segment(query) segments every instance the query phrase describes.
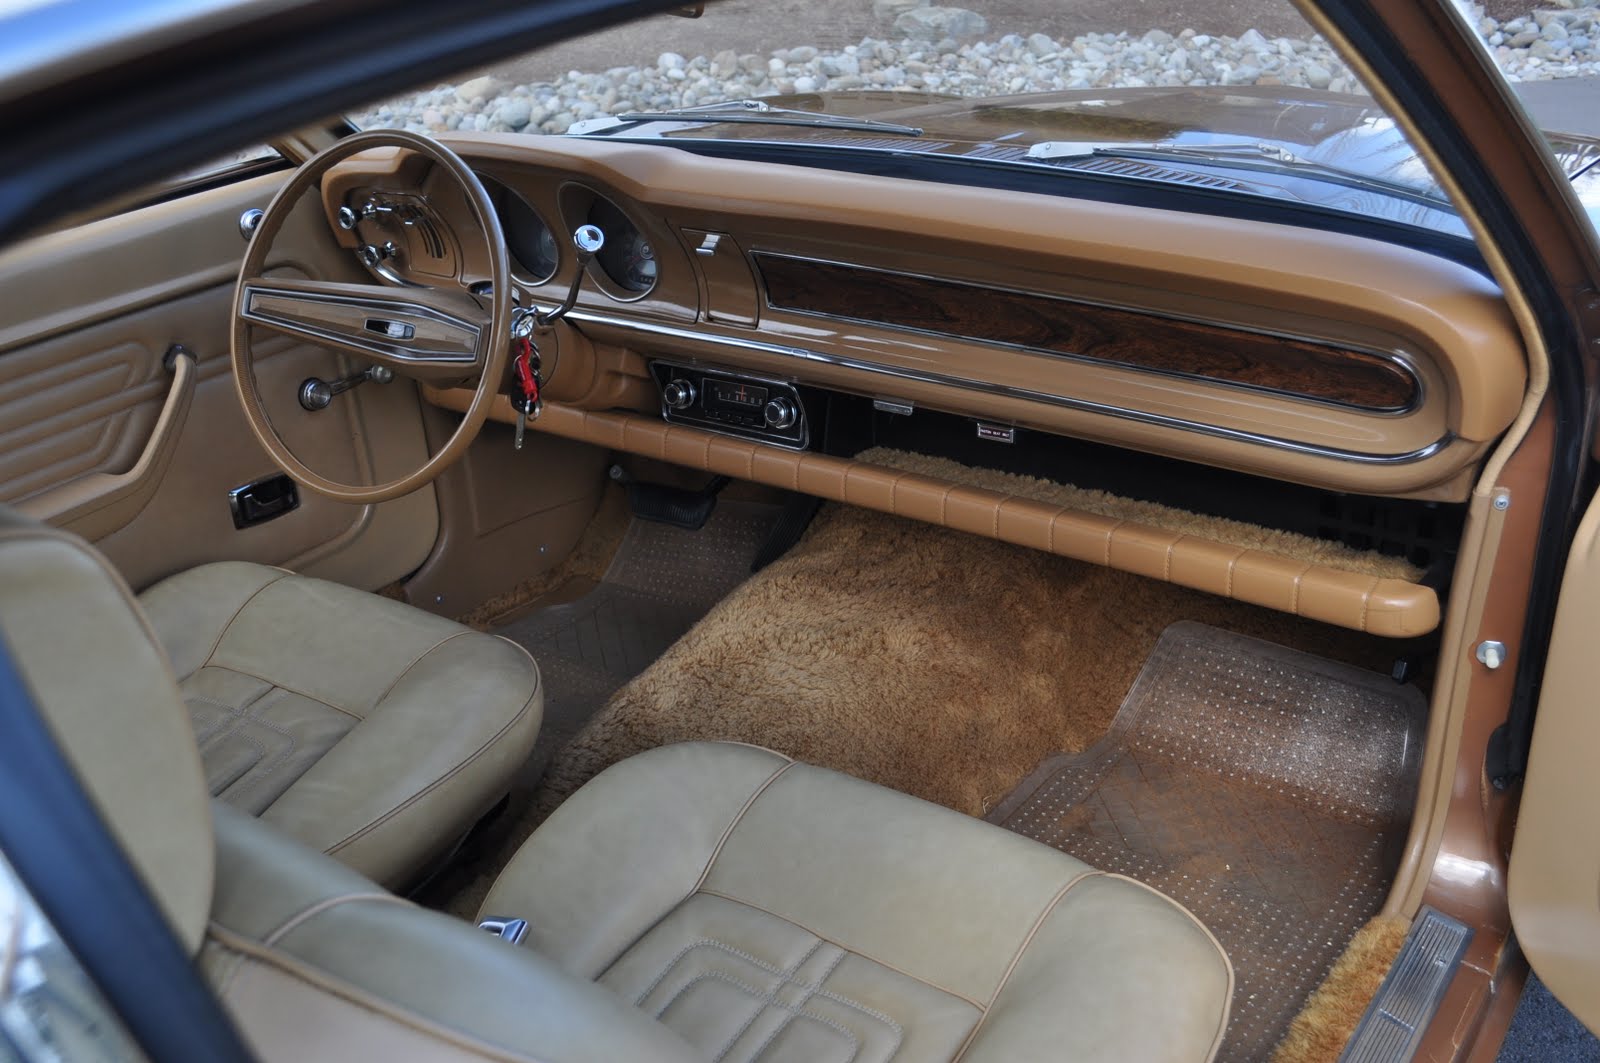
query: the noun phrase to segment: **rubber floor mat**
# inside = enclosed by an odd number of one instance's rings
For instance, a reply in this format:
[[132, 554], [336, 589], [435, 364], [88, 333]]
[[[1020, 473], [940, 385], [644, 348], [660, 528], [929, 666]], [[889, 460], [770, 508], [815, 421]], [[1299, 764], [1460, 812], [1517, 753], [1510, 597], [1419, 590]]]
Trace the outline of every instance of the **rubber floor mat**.
[[779, 506], [723, 500], [703, 528], [693, 532], [651, 521], [632, 521], [602, 581], [578, 600], [537, 610], [495, 631], [527, 648], [539, 663], [545, 688], [545, 713], [540, 742], [527, 771], [533, 778], [543, 771], [553, 750], [577, 732], [617, 689], [643, 670], [749, 575], [751, 564], [779, 514]]
[[1267, 1060], [1308, 994], [1320, 983], [1355, 932], [1381, 908], [1397, 866], [1415, 796], [1426, 704], [1420, 692], [1373, 673], [1200, 624], [1182, 621], [1165, 629], [1104, 738], [1086, 752], [1051, 756], [987, 817], [1100, 868], [1144, 881], [1189, 908], [1217, 936], [1233, 962], [1237, 978], [1231, 1020], [1219, 1058], [1228, 1061]]

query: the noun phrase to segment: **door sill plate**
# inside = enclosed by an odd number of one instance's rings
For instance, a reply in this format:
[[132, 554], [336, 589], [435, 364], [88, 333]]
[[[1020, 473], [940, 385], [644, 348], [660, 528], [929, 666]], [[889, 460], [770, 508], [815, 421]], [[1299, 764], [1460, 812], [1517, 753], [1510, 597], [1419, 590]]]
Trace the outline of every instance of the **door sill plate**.
[[1411, 1059], [1453, 976], [1473, 933], [1465, 924], [1432, 908], [1424, 908], [1414, 923], [1397, 958], [1340, 1057], [1340, 1063], [1394, 1063]]

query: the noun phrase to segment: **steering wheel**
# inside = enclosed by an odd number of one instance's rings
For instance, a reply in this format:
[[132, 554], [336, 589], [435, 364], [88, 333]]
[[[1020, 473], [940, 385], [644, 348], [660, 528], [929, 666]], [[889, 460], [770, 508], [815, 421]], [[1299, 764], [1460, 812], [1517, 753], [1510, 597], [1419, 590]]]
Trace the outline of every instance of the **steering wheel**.
[[[309, 490], [345, 503], [372, 504], [400, 497], [427, 484], [463, 455], [488, 417], [506, 369], [511, 344], [512, 286], [507, 248], [499, 219], [481, 182], [457, 154], [430, 138], [398, 130], [375, 130], [351, 135], [305, 162], [275, 196], [258, 223], [243, 260], [236, 287], [231, 340], [231, 365], [247, 423], [272, 460], [288, 475]], [[460, 185], [488, 244], [492, 288], [480, 296], [459, 284], [438, 288], [408, 287], [264, 277], [263, 270], [272, 246], [297, 203], [334, 165], [358, 153], [380, 148], [399, 148], [425, 156]], [[345, 484], [320, 475], [294, 455], [268, 417], [254, 371], [251, 337], [257, 327], [353, 353], [397, 374], [428, 382], [472, 386], [475, 392], [464, 416], [449, 439], [422, 466], [397, 479], [375, 485]]]

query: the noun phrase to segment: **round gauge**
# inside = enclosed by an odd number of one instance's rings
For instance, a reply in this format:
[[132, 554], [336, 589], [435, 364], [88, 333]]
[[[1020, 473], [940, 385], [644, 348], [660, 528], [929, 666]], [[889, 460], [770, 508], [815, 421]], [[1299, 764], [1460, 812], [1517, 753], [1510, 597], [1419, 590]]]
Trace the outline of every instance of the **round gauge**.
[[596, 197], [587, 220], [605, 232], [605, 244], [596, 256], [596, 261], [609, 279], [627, 292], [642, 294], [652, 289], [657, 279], [657, 258], [652, 244], [619, 208], [606, 199]]
[[553, 277], [559, 262], [559, 252], [554, 233], [535, 209], [520, 195], [495, 180], [479, 175], [499, 216], [513, 266], [523, 273], [534, 283], [543, 283]]

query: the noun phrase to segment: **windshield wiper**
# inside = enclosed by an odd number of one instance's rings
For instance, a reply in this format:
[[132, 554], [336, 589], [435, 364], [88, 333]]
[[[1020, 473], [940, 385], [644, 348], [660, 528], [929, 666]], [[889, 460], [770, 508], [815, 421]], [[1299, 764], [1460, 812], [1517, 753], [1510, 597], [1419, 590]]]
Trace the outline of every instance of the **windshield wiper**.
[[1068, 163], [1102, 157], [1162, 161], [1179, 159], [1212, 166], [1278, 174], [1304, 173], [1332, 182], [1393, 197], [1406, 199], [1434, 209], [1454, 209], [1448, 198], [1404, 184], [1331, 166], [1306, 158], [1278, 145], [1259, 142], [1249, 142], [1185, 145], [1161, 142], [1114, 144], [1057, 141], [1036, 143], [1029, 149], [1028, 158], [1037, 161]]
[[574, 122], [567, 131], [569, 135], [587, 135], [611, 130], [622, 126], [658, 121], [681, 121], [705, 124], [740, 123], [860, 130], [916, 137], [924, 134], [923, 128], [871, 119], [776, 107], [757, 99], [740, 99], [674, 110], [630, 112]]

